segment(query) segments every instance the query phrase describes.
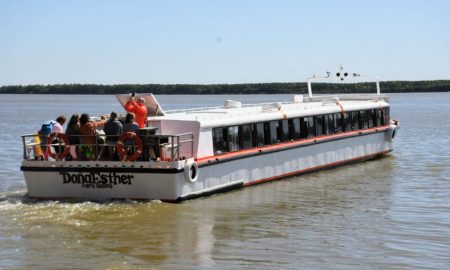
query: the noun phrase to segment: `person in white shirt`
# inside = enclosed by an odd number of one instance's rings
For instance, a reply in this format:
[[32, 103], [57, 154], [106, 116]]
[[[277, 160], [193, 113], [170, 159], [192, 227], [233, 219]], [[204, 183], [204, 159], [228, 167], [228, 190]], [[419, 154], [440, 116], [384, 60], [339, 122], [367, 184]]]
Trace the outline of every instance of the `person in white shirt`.
[[63, 126], [66, 121], [66, 117], [62, 115], [56, 118], [56, 123], [53, 124], [52, 129], [52, 133], [64, 133], [63, 128]]

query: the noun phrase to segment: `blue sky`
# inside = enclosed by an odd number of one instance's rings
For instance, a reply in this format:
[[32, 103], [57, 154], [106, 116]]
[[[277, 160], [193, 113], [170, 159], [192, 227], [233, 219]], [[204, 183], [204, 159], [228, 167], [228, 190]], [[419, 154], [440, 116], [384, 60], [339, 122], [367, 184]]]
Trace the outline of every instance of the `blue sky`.
[[383, 80], [417, 80], [450, 79], [450, 1], [384, 1], [319, 0], [315, 1], [214, 0], [122, 1], [57, 0], [49, 1], [0, 0], [0, 85], [27, 84], [84, 83], [118, 84], [123, 83], [201, 83], [289, 82], [304, 81], [313, 74], [324, 74], [327, 70], [335, 71], [341, 63], [349, 72], [377, 75]]

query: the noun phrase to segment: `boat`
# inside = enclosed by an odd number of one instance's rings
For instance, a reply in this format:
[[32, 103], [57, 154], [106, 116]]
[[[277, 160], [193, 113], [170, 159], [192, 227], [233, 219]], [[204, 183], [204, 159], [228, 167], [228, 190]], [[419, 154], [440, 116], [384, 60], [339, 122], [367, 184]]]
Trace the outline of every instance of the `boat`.
[[[391, 119], [389, 97], [380, 93], [378, 77], [367, 77], [376, 83], [376, 93], [360, 94], [313, 95], [312, 84], [325, 80], [335, 80], [339, 81], [365, 77], [340, 71], [335, 75], [308, 78], [308, 95], [296, 95], [289, 101], [254, 104], [246, 104], [233, 100], [226, 100], [223, 106], [164, 111], [153, 94], [136, 94], [145, 99], [148, 110], [147, 125], [136, 133], [125, 133], [113, 143], [100, 142], [96, 139], [95, 145], [90, 145], [97, 153], [87, 160], [69, 160], [66, 155], [70, 146], [65, 134], [51, 133], [42, 143], [36, 134], [23, 135], [23, 160], [21, 166], [26, 182], [29, 197], [54, 200], [73, 199], [100, 201], [115, 199], [148, 200], [160, 200], [166, 202], [177, 202], [320, 170], [372, 159], [393, 151], [393, 141], [400, 126], [398, 121]], [[101, 152], [108, 147], [116, 148], [119, 155], [116, 159], [105, 159]], [[129, 95], [120, 95], [116, 97], [123, 106]], [[51, 154], [42, 159], [42, 146]], [[65, 151], [55, 152], [55, 146], [59, 147]], [[89, 145], [80, 145], [76, 147], [89, 147]]]

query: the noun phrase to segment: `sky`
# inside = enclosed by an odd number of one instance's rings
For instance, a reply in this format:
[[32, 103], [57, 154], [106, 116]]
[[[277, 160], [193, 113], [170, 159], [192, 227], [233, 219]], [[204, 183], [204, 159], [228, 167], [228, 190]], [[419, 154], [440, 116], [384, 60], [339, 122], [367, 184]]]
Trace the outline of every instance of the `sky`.
[[104, 0], [0, 0], [0, 85], [56, 84], [71, 83], [116, 84], [130, 83], [145, 84], [150, 83], [173, 84], [179, 83], [200, 84], [231, 83], [303, 82], [312, 75], [323, 75], [328, 71], [335, 72], [341, 64], [347, 72], [368, 75], [378, 75], [381, 80], [423, 80], [450, 79], [450, 0], [407, 1], [315, 0], [282, 0], [274, 1], [256, 0], [170, 0], [150, 1], [130, 0], [126, 1]]

